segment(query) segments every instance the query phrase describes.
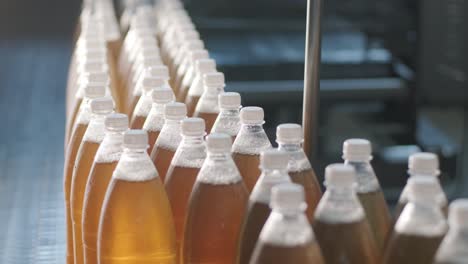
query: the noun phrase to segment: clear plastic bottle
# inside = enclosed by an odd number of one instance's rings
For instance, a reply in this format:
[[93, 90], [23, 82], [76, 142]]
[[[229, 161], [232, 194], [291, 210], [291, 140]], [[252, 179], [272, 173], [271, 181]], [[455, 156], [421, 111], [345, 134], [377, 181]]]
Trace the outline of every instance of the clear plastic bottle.
[[83, 202], [85, 195], [86, 186], [96, 153], [100, 145], [104, 138], [105, 132], [104, 120], [106, 116], [113, 112], [114, 103], [111, 97], [103, 97], [101, 98], [93, 99], [91, 102], [91, 109], [92, 113], [91, 118], [76, 156], [71, 185], [70, 200], [70, 208], [73, 225], [73, 231], [75, 258], [75, 263], [83, 263], [84, 259], [82, 232], [82, 222]]
[[262, 264], [307, 263], [321, 264], [325, 263], [322, 256], [320, 248], [310, 225], [304, 212], [307, 206], [304, 199], [304, 191], [302, 186], [297, 184], [290, 183], [288, 184], [281, 184], [273, 187], [271, 201], [272, 212], [265, 224], [262, 230], [252, 258], [249, 262], [241, 262], [239, 263]]
[[164, 79], [151, 77], [147, 77], [143, 79], [141, 86], [142, 90], [143, 90], [138, 102], [136, 105], [131, 119], [130, 126], [131, 129], [142, 129], [142, 128], [151, 109], [152, 105], [152, 99], [151, 95], [153, 90], [156, 88], [163, 88], [165, 83]]
[[236, 262], [238, 241], [242, 223], [248, 200], [248, 193], [246, 188], [231, 156], [231, 140], [229, 136], [224, 134], [211, 134], [207, 138], [208, 155], [198, 175], [189, 201], [188, 212], [185, 224], [182, 254], [183, 258], [182, 263], [209, 263], [226, 264]]
[[151, 154], [155, 143], [164, 124], [164, 109], [165, 105], [169, 103], [174, 102], [174, 96], [173, 92], [170, 88], [166, 87], [160, 87], [162, 88], [157, 88], [152, 91], [152, 100], [153, 104], [143, 126], [143, 130], [144, 130], [148, 133], [149, 143], [148, 153]]
[[339, 264], [343, 263], [356, 264], [377, 264], [380, 260], [380, 255], [368, 223], [366, 219], [364, 210], [361, 205], [355, 191], [356, 179], [355, 171], [353, 167], [349, 165], [339, 164], [328, 165], [325, 171], [325, 185], [327, 189], [319, 203], [316, 209], [313, 227], [323, 255], [326, 264]]
[[163, 183], [167, 172], [171, 163], [173, 157], [182, 139], [181, 132], [181, 121], [186, 118], [186, 108], [185, 104], [175, 102], [166, 104], [164, 112], [165, 121], [151, 153], [151, 158], [157, 169]]
[[192, 39], [187, 42], [183, 43], [181, 47], [181, 51], [176, 55], [179, 55], [175, 57], [173, 67], [170, 71], [172, 77], [174, 77], [169, 81], [171, 81], [171, 85], [174, 89], [175, 94], [178, 94], [178, 91], [175, 86], [176, 84], [176, 80], [177, 80], [184, 77], [179, 75], [183, 73], [178, 71], [180, 67], [185, 64], [185, 60], [188, 60], [190, 56], [190, 52], [192, 51], [199, 50], [204, 48], [204, 44], [202, 40], [198, 39]]
[[214, 60], [210, 59], [203, 59], [196, 62], [196, 67], [197, 73], [193, 82], [191, 86], [188, 90], [188, 93], [185, 99], [185, 103], [187, 104], [188, 113], [189, 117], [193, 115], [198, 102], [200, 98], [204, 91], [204, 86], [203, 79], [205, 74], [218, 72], [216, 70], [216, 64]]
[[[448, 201], [440, 183], [438, 176], [440, 174], [439, 167], [439, 161], [437, 155], [432, 153], [422, 152], [421, 153], [417, 153], [410, 156], [408, 164], [409, 168], [408, 172], [410, 176], [409, 180], [413, 177], [425, 177], [430, 178], [437, 183], [438, 187], [434, 194], [437, 198], [437, 202], [445, 215], [447, 215], [448, 207]], [[394, 222], [396, 222], [408, 201], [408, 194], [410, 190], [410, 186], [407, 184], [404, 188], [401, 194], [397, 204], [395, 208], [395, 214]]]
[[232, 148], [233, 158], [243, 178], [249, 192], [251, 192], [255, 185], [261, 173], [259, 168], [260, 158], [260, 153], [263, 151], [272, 147], [270, 142], [263, 128], [264, 120], [264, 112], [262, 108], [258, 107], [245, 107], [241, 109], [240, 116], [242, 125], [238, 135], [235, 140]]
[[73, 263], [74, 257], [73, 228], [71, 217], [70, 204], [70, 197], [72, 181], [73, 171], [78, 150], [88, 126], [91, 114], [90, 105], [90, 101], [94, 98], [104, 97], [105, 93], [105, 90], [103, 86], [89, 86], [84, 88], [84, 100], [77, 116], [77, 121], [72, 132], [68, 145], [65, 152], [64, 171], [64, 183], [65, 205], [66, 215], [67, 237], [67, 263]]
[[467, 263], [468, 259], [468, 199], [457, 199], [450, 204], [448, 222], [449, 220], [449, 230], [442, 242], [436, 254], [436, 264], [460, 264]]
[[379, 249], [383, 252], [387, 236], [392, 226], [392, 222], [389, 210], [378, 180], [370, 163], [372, 156], [372, 149], [371, 144], [368, 140], [362, 139], [347, 139], [343, 145], [343, 159], [345, 160], [345, 164], [353, 166], [356, 172], [357, 185], [356, 190], [358, 197], [365, 212], [367, 220], [369, 223], [376, 242]]
[[195, 110], [194, 117], [199, 117], [204, 119], [207, 127], [207, 131], [211, 131], [214, 124], [220, 111], [218, 100], [219, 95], [224, 92], [225, 83], [224, 74], [219, 72], [214, 73], [209, 73], [204, 75], [204, 82], [205, 90], [198, 102]]
[[287, 171], [288, 161], [288, 155], [286, 152], [273, 149], [262, 151], [260, 165], [262, 173], [249, 198], [247, 209], [244, 219], [241, 234], [240, 234], [238, 259], [237, 263], [249, 263], [260, 233], [271, 212], [270, 207], [271, 190], [276, 185], [284, 183], [290, 183], [291, 181]]
[[303, 137], [303, 131], [301, 126], [297, 124], [282, 124], [277, 127], [276, 135], [276, 139], [279, 149], [285, 151], [289, 154], [288, 172], [292, 182], [302, 185], [305, 193], [305, 199], [307, 204], [306, 215], [311, 223], [312, 223], [314, 217], [314, 213], [317, 206], [322, 195], [322, 192], [315, 173], [302, 147]]
[[165, 187], [171, 206], [175, 227], [176, 233], [177, 249], [180, 250], [184, 231], [184, 222], [186, 217], [188, 204], [191, 192], [197, 176], [206, 157], [206, 148], [204, 140], [205, 130], [205, 124], [203, 119], [199, 118], [188, 118], [183, 120], [181, 126], [182, 140], [173, 158], [165, 179]]
[[177, 99], [179, 101], [183, 101], [185, 98], [188, 89], [193, 81], [194, 75], [194, 69], [196, 61], [202, 59], [209, 59], [209, 52], [205, 49], [200, 49], [198, 50], [194, 50], [189, 53], [189, 58], [184, 61], [184, 63], [180, 66], [178, 75], [179, 79], [175, 81], [175, 90], [178, 90]]
[[98, 263], [102, 264], [117, 263], [122, 264], [145, 263], [176, 264], [175, 233], [171, 211], [168, 199], [161, 181], [153, 164], [146, 151], [147, 145], [147, 133], [141, 130], [130, 130], [124, 134], [124, 151], [118, 163], [113, 175], [106, 194], [101, 212], [100, 223], [98, 234]]
[[106, 133], [104, 139], [101, 144], [96, 153], [86, 186], [83, 204], [83, 215], [82, 219], [83, 237], [84, 263], [89, 264], [97, 264], [97, 239], [100, 216], [103, 200], [113, 173], [123, 151], [123, 137], [124, 133], [128, 128], [128, 117], [123, 114], [115, 113], [107, 116], [105, 120]]
[[438, 188], [437, 183], [428, 177], [411, 177], [408, 181], [409, 190], [408, 195], [409, 201], [403, 210], [396, 224], [393, 232], [387, 244], [382, 263], [387, 264], [414, 263], [433, 263], [436, 252], [447, 230], [447, 224], [443, 213], [438, 204], [436, 193]]
[[225, 92], [218, 95], [218, 101], [220, 112], [211, 130], [212, 133], [224, 133], [230, 135], [233, 141], [235, 141], [236, 137], [240, 130], [241, 126], [240, 118], [241, 98], [240, 94], [235, 92]]

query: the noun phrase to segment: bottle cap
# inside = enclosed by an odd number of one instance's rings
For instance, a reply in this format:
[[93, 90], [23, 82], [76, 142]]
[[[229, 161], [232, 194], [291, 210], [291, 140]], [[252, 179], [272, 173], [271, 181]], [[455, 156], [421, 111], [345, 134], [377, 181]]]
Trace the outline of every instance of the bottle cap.
[[205, 49], [201, 49], [199, 50], [195, 50], [191, 51], [190, 56], [191, 56], [191, 60], [192, 64], [195, 64], [197, 60], [203, 59], [207, 59], [209, 58], [209, 54], [207, 50]]
[[169, 71], [167, 67], [163, 65], [159, 65], [157, 66], [153, 66], [147, 69], [148, 72], [150, 76], [155, 77], [161, 78], [165, 80], [169, 80]]
[[271, 207], [273, 210], [285, 213], [303, 212], [307, 207], [307, 205], [305, 202], [305, 198], [304, 189], [301, 185], [293, 183], [284, 183], [276, 185], [272, 188], [271, 199]]
[[107, 115], [105, 119], [105, 126], [108, 131], [122, 132], [128, 129], [129, 123], [127, 115], [120, 113], [114, 113]]
[[214, 60], [212, 59], [201, 59], [196, 62], [196, 68], [198, 73], [204, 74], [210, 72], [216, 71], [216, 64]]
[[220, 133], [212, 133], [206, 137], [206, 142], [208, 151], [213, 152], [229, 152], [231, 151], [232, 141], [231, 137], [229, 135]]
[[449, 223], [450, 227], [458, 227], [462, 226], [466, 228], [467, 226], [468, 228], [468, 198], [463, 198], [465, 199], [459, 199], [455, 200], [450, 204], [449, 211]]
[[183, 135], [188, 136], [203, 136], [205, 132], [205, 124], [204, 119], [200, 118], [187, 118], [183, 120], [182, 119], [181, 127], [181, 131]]
[[355, 170], [352, 166], [339, 163], [335, 163], [337, 164], [332, 164], [327, 166], [325, 170], [325, 184], [328, 188], [330, 186], [337, 187], [353, 187], [354, 184], [355, 186], [356, 180]]
[[183, 103], [176, 102], [172, 102], [165, 105], [164, 113], [165, 119], [182, 119], [186, 117], [187, 113], [186, 105]]
[[107, 71], [108, 69], [108, 68], [107, 64], [99, 60], [97, 61], [90, 60], [86, 60], [79, 63], [81, 64], [78, 67], [81, 72], [98, 72]]
[[199, 39], [192, 39], [187, 43], [186, 50], [189, 51], [190, 51], [202, 49], [204, 48], [204, 43]]
[[276, 134], [277, 142], [286, 143], [295, 143], [302, 142], [303, 138], [303, 131], [301, 126], [297, 124], [287, 123], [289, 124], [282, 124], [277, 127]]
[[351, 161], [367, 161], [371, 159], [372, 151], [372, 149], [370, 141], [365, 139], [349, 139], [343, 142], [343, 159]]
[[[194, 41], [200, 40], [200, 36], [198, 32], [194, 29], [195, 30], [185, 32], [185, 33], [182, 37], [182, 43], [186, 43], [187, 47], [189, 42]], [[202, 45], [201, 49], [203, 47]]]
[[108, 85], [110, 82], [110, 80], [109, 75], [107, 71], [98, 71], [96, 72], [88, 72], [85, 77], [87, 82], [92, 83], [96, 83]]
[[84, 97], [92, 99], [93, 98], [105, 97], [106, 90], [105, 85], [101, 84], [87, 83], [85, 87], [84, 88]]
[[440, 174], [439, 167], [439, 161], [437, 155], [432, 153], [424, 152], [414, 154], [409, 157], [409, 165], [408, 163], [409, 171], [410, 175], [434, 175], [436, 176]]
[[148, 146], [148, 137], [147, 133], [143, 130], [128, 130], [126, 133], [125, 131], [123, 143], [124, 148], [135, 149], [146, 149]]
[[226, 92], [218, 95], [219, 107], [222, 109], [239, 109], [239, 108], [241, 104], [241, 97], [239, 93], [233, 92]]
[[162, 87], [158, 87], [154, 89], [153, 90], [151, 96], [152, 96], [152, 100], [154, 103], [163, 104], [168, 103], [174, 101], [174, 95], [173, 90], [165, 86]]
[[260, 157], [260, 166], [262, 169], [275, 170], [286, 170], [289, 160], [289, 156], [287, 152], [276, 149], [267, 149], [269, 150], [262, 151]]
[[148, 92], [155, 88], [159, 88], [164, 86], [165, 82], [162, 78], [157, 78], [145, 76], [143, 79], [142, 83], [142, 87], [143, 91]]
[[112, 112], [114, 107], [114, 103], [111, 97], [99, 97], [101, 98], [96, 98], [91, 100], [90, 104], [91, 108], [91, 112], [95, 114], [107, 114]]
[[[408, 190], [408, 200], [411, 202], [420, 201], [429, 202], [433, 201], [438, 198], [435, 194], [439, 192], [438, 180], [433, 177], [410, 177], [407, 182]], [[433, 203], [436, 204], [436, 202]]]
[[214, 72], [212, 73], [208, 73], [204, 74], [203, 78], [204, 86], [207, 87], [224, 87], [225, 85], [225, 81], [224, 74], [220, 72]]
[[158, 56], [154, 57], [143, 57], [143, 60], [137, 64], [139, 65], [137, 66], [143, 67], [144, 69], [153, 67], [158, 66], [162, 64], [161, 58]]
[[245, 107], [241, 109], [240, 113], [240, 117], [242, 124], [258, 124], [263, 122], [264, 120], [264, 113], [263, 108], [259, 107]]

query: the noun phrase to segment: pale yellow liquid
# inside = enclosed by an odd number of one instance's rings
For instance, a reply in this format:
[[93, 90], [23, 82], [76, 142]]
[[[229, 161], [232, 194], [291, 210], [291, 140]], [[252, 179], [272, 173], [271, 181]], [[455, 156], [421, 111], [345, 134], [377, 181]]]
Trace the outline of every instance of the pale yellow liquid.
[[67, 250], [66, 255], [67, 263], [74, 263], [74, 253], [73, 230], [73, 226], [71, 217], [70, 198], [71, 189], [72, 183], [73, 170], [78, 150], [88, 125], [86, 124], [78, 124], [73, 131], [65, 154], [64, 171], [64, 184], [65, 202], [67, 237]]
[[83, 263], [83, 251], [82, 228], [82, 214], [84, 195], [89, 175], [99, 144], [97, 143], [87, 141], [83, 141], [78, 152], [75, 163], [75, 168], [73, 173], [70, 200], [71, 210], [71, 214], [73, 225], [74, 248], [75, 254], [75, 263], [78, 264]]
[[176, 264], [175, 234], [171, 211], [167, 197], [159, 177], [147, 181], [133, 182], [113, 178], [109, 186], [102, 209], [98, 241], [98, 255], [100, 264], [151, 264], [155, 263], [162, 264]]
[[233, 154], [233, 158], [238, 168], [247, 188], [249, 194], [253, 189], [261, 173], [259, 168], [260, 160], [259, 155], [242, 154], [234, 152]]
[[165, 177], [171, 163], [173, 157], [175, 153], [175, 151], [170, 150], [160, 147], [154, 147], [150, 157], [151, 157], [152, 160], [154, 165], [155, 165], [162, 182], [166, 181], [165, 180]]
[[133, 129], [142, 129], [143, 126], [146, 120], [146, 116], [135, 116], [135, 114], [132, 118], [130, 125], [130, 128]]
[[97, 242], [99, 223], [103, 201], [111, 178], [117, 164], [117, 161], [109, 163], [94, 163], [92, 168], [90, 174], [86, 187], [83, 209], [82, 225], [83, 231], [83, 239], [84, 259], [86, 264], [98, 264], [97, 255]]
[[305, 195], [305, 199], [307, 204], [306, 215], [308, 218], [310, 223], [312, 223], [314, 218], [314, 213], [317, 206], [322, 195], [321, 189], [316, 176], [312, 169], [302, 170], [304, 171], [290, 172], [289, 174], [292, 182], [302, 185], [304, 188]]

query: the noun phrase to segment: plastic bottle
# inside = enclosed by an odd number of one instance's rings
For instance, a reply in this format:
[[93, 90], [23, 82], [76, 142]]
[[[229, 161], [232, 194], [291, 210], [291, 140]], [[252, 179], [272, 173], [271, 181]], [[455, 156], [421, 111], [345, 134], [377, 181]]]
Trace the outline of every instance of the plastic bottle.
[[392, 225], [390, 213], [378, 180], [372, 167], [370, 161], [372, 158], [372, 149], [371, 144], [368, 140], [362, 139], [347, 139], [343, 145], [343, 159], [345, 160], [345, 164], [353, 166], [356, 172], [357, 185], [356, 190], [358, 197], [365, 212], [367, 220], [369, 223], [376, 242], [379, 249], [383, 252], [387, 237]]
[[175, 232], [169, 203], [161, 181], [153, 164], [146, 151], [147, 145], [147, 133], [141, 130], [130, 130], [124, 134], [124, 151], [114, 172], [105, 197], [102, 209], [98, 234], [98, 263], [102, 264], [117, 263], [122, 264], [145, 263], [176, 264]]
[[183, 120], [181, 124], [182, 140], [173, 158], [165, 179], [165, 187], [171, 206], [175, 226], [176, 234], [177, 248], [180, 252], [184, 229], [184, 222], [186, 217], [188, 204], [191, 192], [197, 176], [206, 157], [206, 148], [204, 140], [205, 130], [205, 124], [203, 119], [197, 118], [188, 118]]
[[214, 263], [221, 264], [234, 263], [236, 259], [238, 242], [241, 227], [248, 200], [248, 193], [237, 168], [231, 157], [231, 140], [229, 136], [224, 134], [211, 134], [207, 138], [208, 155], [197, 177], [189, 202], [187, 218], [185, 224], [182, 254], [183, 258], [182, 263]]
[[152, 103], [152, 92], [155, 88], [159, 88], [164, 87], [165, 81], [160, 78], [156, 78], [148, 77], [143, 79], [141, 87], [143, 91], [134, 109], [130, 125], [131, 129], [142, 129], [142, 128], [151, 109]]
[[197, 104], [194, 115], [195, 117], [199, 117], [204, 119], [206, 124], [207, 130], [210, 132], [214, 124], [220, 111], [218, 100], [218, 96], [222, 93], [224, 93], [225, 82], [223, 73], [218, 72], [216, 73], [209, 73], [204, 75], [204, 82], [205, 90]]
[[447, 226], [445, 217], [437, 202], [437, 196], [433, 194], [437, 192], [438, 186], [433, 180], [427, 177], [411, 177], [408, 181], [409, 188], [408, 195], [409, 201], [403, 210], [396, 224], [393, 232], [387, 244], [382, 263], [386, 264], [415, 263], [433, 263], [436, 252], [447, 230]]
[[243, 178], [249, 192], [251, 192], [255, 185], [261, 173], [259, 167], [260, 157], [260, 153], [266, 149], [271, 148], [271, 144], [263, 128], [264, 120], [264, 112], [262, 108], [258, 107], [245, 107], [241, 109], [240, 116], [242, 125], [239, 133], [234, 142], [232, 150], [233, 154], [233, 158]]
[[70, 207], [73, 226], [73, 232], [75, 255], [75, 263], [83, 263], [83, 256], [82, 223], [83, 201], [84, 199], [86, 186], [95, 155], [101, 143], [104, 138], [105, 132], [104, 120], [107, 115], [113, 112], [114, 104], [112, 98], [108, 97], [103, 97], [101, 98], [93, 99], [91, 102], [91, 109], [92, 115], [87, 129], [84, 135], [76, 156], [72, 179], [70, 197]]
[[209, 73], [213, 73], [217, 72], [216, 69], [216, 64], [214, 60], [210, 59], [201, 59], [196, 64], [197, 73], [185, 99], [185, 103], [187, 104], [188, 114], [191, 117], [194, 113], [199, 100], [204, 91], [204, 75]]
[[379, 263], [380, 259], [379, 251], [376, 245], [368, 223], [366, 219], [364, 210], [361, 205], [355, 191], [356, 179], [354, 168], [350, 165], [338, 164], [328, 165], [325, 171], [325, 185], [327, 189], [319, 203], [316, 209], [313, 227], [323, 255], [326, 264], [331, 264], [338, 263], [361, 264], [375, 264]]
[[151, 154], [155, 143], [164, 124], [164, 109], [165, 105], [169, 103], [174, 102], [174, 96], [173, 92], [170, 88], [166, 87], [159, 88], [155, 88], [152, 92], [152, 100], [153, 104], [143, 126], [143, 130], [144, 130], [148, 133], [149, 143], [148, 153]]
[[239, 93], [232, 92], [220, 93], [218, 97], [218, 102], [220, 111], [211, 131], [213, 133], [223, 133], [228, 134], [235, 142], [236, 137], [239, 132], [241, 127], [240, 116], [241, 101], [241, 97]]
[[96, 153], [86, 186], [83, 204], [83, 215], [82, 219], [83, 237], [84, 263], [89, 264], [97, 264], [97, 239], [101, 210], [104, 197], [113, 173], [123, 151], [123, 137], [124, 133], [128, 128], [128, 118], [125, 114], [116, 113], [108, 115], [105, 119], [106, 134]]
[[250, 262], [245, 262], [252, 264], [273, 264], [296, 263], [309, 263], [320, 264], [325, 263], [322, 256], [320, 248], [316, 240], [312, 229], [304, 212], [307, 206], [304, 199], [304, 191], [301, 185], [289, 183], [291, 184], [283, 184], [273, 187], [271, 201], [272, 212], [265, 225], [261, 233], [252, 258]]
[[77, 120], [72, 132], [65, 152], [64, 171], [64, 183], [65, 205], [66, 215], [67, 237], [67, 251], [66, 255], [67, 259], [67, 263], [74, 263], [74, 253], [73, 230], [70, 207], [70, 197], [72, 181], [73, 171], [78, 150], [88, 126], [91, 114], [90, 105], [90, 100], [101, 97], [105, 95], [105, 90], [103, 86], [88, 86], [84, 88], [84, 100], [77, 116]]
[[175, 102], [166, 104], [165, 107], [164, 114], [165, 122], [158, 137], [151, 153], [151, 158], [157, 169], [163, 183], [164, 182], [167, 171], [171, 163], [171, 161], [182, 139], [181, 132], [181, 123], [184, 118], [186, 118], [186, 108], [185, 104]]
[[278, 126], [276, 132], [276, 139], [279, 149], [285, 151], [289, 154], [288, 172], [292, 182], [299, 184], [304, 187], [305, 199], [307, 204], [306, 215], [311, 223], [312, 223], [314, 217], [314, 213], [317, 206], [322, 195], [322, 192], [315, 173], [301, 145], [303, 141], [303, 131], [301, 126], [297, 124], [283, 124]]
[[208, 51], [205, 49], [200, 49], [198, 50], [194, 50], [189, 53], [189, 58], [187, 58], [179, 68], [177, 73], [176, 78], [179, 77], [175, 81], [175, 90], [178, 90], [177, 99], [179, 101], [184, 101], [188, 89], [193, 81], [194, 75], [194, 69], [196, 61], [202, 59], [208, 59], [209, 57]]
[[[179, 68], [181, 68], [181, 65], [185, 64], [185, 60], [187, 60], [190, 56], [190, 52], [197, 50], [203, 49], [204, 48], [204, 44], [202, 40], [198, 39], [191, 39], [181, 45], [181, 50], [176, 56], [172, 65], [172, 70], [170, 67], [170, 73], [173, 78], [169, 81], [171, 81], [171, 87], [177, 88], [179, 88], [174, 86], [176, 85], [175, 81], [182, 77], [180, 76], [179, 75]], [[175, 94], [178, 94], [178, 90], [174, 89]]]
[[288, 154], [283, 151], [279, 151], [275, 149], [272, 149], [262, 152], [260, 166], [262, 170], [262, 173], [249, 198], [247, 209], [244, 219], [239, 242], [239, 251], [237, 263], [249, 263], [260, 233], [271, 212], [270, 205], [271, 191], [273, 187], [283, 183], [287, 183], [291, 182], [290, 178], [287, 171], [288, 159]]
[[449, 209], [449, 230], [442, 242], [436, 254], [436, 264], [458, 264], [467, 263], [468, 259], [468, 199], [459, 199], [452, 202]]
[[[432, 153], [422, 152], [421, 153], [417, 153], [410, 156], [408, 164], [409, 169], [408, 172], [410, 176], [409, 180], [413, 177], [425, 177], [430, 178], [437, 183], [437, 190], [433, 195], [437, 197], [437, 202], [446, 216], [448, 209], [448, 201], [440, 183], [438, 176], [440, 174], [439, 167], [439, 161], [437, 155]], [[403, 190], [401, 194], [397, 204], [395, 208], [395, 216], [394, 221], [396, 222], [403, 209], [408, 201], [408, 194], [410, 190], [410, 186], [406, 185]]]

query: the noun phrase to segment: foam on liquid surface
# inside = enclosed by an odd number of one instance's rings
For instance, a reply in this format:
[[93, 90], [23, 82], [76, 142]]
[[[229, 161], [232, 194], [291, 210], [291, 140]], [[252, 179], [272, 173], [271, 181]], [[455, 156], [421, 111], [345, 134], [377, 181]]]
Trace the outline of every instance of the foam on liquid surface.
[[152, 105], [152, 101], [151, 97], [144, 95], [140, 98], [140, 99], [135, 107], [135, 111], [134, 111], [136, 116], [144, 117], [148, 116], [148, 115], [151, 110]]
[[111, 163], [117, 161], [119, 161], [123, 151], [123, 134], [117, 133], [115, 134], [110, 134], [106, 135], [97, 152], [95, 158], [95, 163]]
[[255, 155], [259, 155], [263, 151], [272, 147], [270, 142], [266, 134], [263, 129], [257, 128], [253, 128], [249, 126], [244, 125], [241, 129], [238, 136], [237, 136], [232, 148], [232, 151], [240, 154]]
[[262, 241], [267, 244], [284, 247], [293, 247], [308, 244], [313, 238], [313, 233], [308, 221], [305, 215], [285, 216], [273, 211], [264, 226], [259, 238]]
[[369, 163], [365, 162], [348, 162], [347, 164], [351, 165], [355, 168], [356, 174], [357, 185], [356, 190], [357, 193], [367, 193], [376, 191], [380, 189], [380, 186], [377, 178], [372, 167], [371, 167]]
[[213, 127], [213, 132], [218, 133], [224, 133], [230, 136], [236, 136], [239, 132], [241, 126], [240, 119], [239, 115], [228, 115], [223, 112], [221, 112]]
[[164, 109], [164, 105], [160, 105], [154, 104], [153, 105], [151, 109], [143, 126], [143, 130], [150, 132], [157, 132], [162, 130], [164, 123], [164, 112], [163, 114]]
[[262, 203], [269, 205], [270, 203], [271, 192], [273, 187], [279, 184], [291, 182], [289, 175], [276, 170], [267, 174], [263, 173], [260, 177], [251, 193], [250, 200]]
[[349, 196], [342, 196], [338, 194], [332, 195], [327, 191], [321, 201], [318, 205], [315, 214], [315, 218], [328, 223], [350, 223], [357, 222], [361, 220], [365, 217], [365, 213], [357, 197], [350, 199]]
[[103, 118], [98, 118], [96, 119], [92, 119], [89, 124], [87, 129], [83, 137], [83, 141], [98, 143], [102, 142], [105, 136], [105, 126]]
[[83, 100], [80, 107], [77, 117], [76, 123], [79, 124], [85, 125], [89, 124], [89, 123], [91, 119], [91, 111], [89, 103], [89, 100]]
[[204, 143], [199, 146], [194, 147], [188, 146], [182, 146], [182, 145], [178, 147], [173, 159], [172, 160], [171, 165], [180, 167], [193, 168], [201, 168], [206, 157], [206, 148]]
[[203, 165], [197, 177], [197, 181], [209, 184], [216, 185], [224, 185], [233, 184], [238, 182], [242, 180], [239, 172], [233, 160], [228, 158], [224, 163], [226, 164], [219, 164], [218, 162], [208, 159], [207, 159]]
[[155, 144], [156, 147], [160, 147], [168, 150], [175, 151], [176, 151], [177, 148], [182, 138], [181, 133], [181, 129], [180, 122], [176, 124], [164, 125], [157, 140]]
[[117, 179], [128, 181], [145, 181], [150, 180], [159, 176], [154, 165], [149, 156], [145, 153], [133, 153], [126, 151], [124, 151], [119, 162], [118, 163], [114, 172], [113, 177]]
[[291, 172], [301, 172], [303, 171], [312, 169], [312, 167], [308, 159], [303, 151], [302, 150], [300, 151], [289, 152], [287, 153], [291, 156], [290, 157], [288, 164], [288, 171]]

